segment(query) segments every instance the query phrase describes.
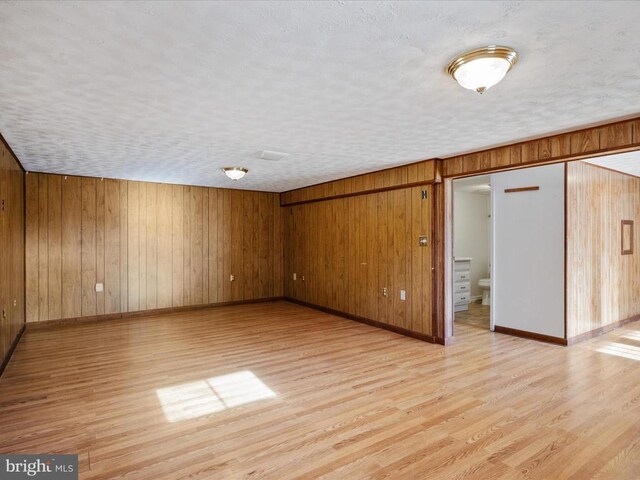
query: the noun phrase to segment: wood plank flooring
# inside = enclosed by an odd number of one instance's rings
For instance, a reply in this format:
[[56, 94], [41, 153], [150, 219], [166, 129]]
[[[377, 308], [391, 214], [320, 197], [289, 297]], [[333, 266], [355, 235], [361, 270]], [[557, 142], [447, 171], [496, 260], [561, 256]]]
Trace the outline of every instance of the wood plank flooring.
[[486, 329], [490, 329], [490, 306], [481, 305], [481, 300], [480, 300], [469, 303], [467, 311], [455, 312], [454, 319], [454, 335], [457, 335], [457, 329], [458, 325], [462, 324]]
[[520, 339], [458, 324], [454, 345], [444, 348], [284, 302], [277, 302], [212, 309], [144, 318], [62, 326], [53, 329], [27, 331], [0, 383], [0, 453], [78, 452], [82, 479], [413, 479], [636, 479], [640, 477], [640, 323], [634, 323], [596, 339], [568, 348]]

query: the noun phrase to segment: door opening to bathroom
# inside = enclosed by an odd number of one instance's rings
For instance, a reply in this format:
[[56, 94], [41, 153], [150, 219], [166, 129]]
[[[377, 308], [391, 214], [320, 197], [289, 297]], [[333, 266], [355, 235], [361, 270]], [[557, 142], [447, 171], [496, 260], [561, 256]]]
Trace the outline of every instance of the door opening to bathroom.
[[492, 222], [491, 209], [492, 203], [491, 176], [485, 175], [454, 180], [453, 185], [453, 297], [454, 332], [456, 326], [463, 325], [489, 330], [493, 330], [491, 319]]
[[452, 253], [451, 264], [452, 333], [458, 328], [470, 326], [507, 334], [540, 338], [565, 339], [565, 165], [553, 164], [452, 180]]

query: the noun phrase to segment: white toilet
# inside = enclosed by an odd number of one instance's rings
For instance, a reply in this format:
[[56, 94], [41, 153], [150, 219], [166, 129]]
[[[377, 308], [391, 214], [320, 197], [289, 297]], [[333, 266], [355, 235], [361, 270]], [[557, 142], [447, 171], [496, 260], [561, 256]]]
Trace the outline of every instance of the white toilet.
[[483, 278], [485, 279], [480, 279], [478, 282], [478, 286], [482, 288], [483, 293], [482, 298], [482, 305], [490, 306], [490, 287], [491, 283], [490, 278]]

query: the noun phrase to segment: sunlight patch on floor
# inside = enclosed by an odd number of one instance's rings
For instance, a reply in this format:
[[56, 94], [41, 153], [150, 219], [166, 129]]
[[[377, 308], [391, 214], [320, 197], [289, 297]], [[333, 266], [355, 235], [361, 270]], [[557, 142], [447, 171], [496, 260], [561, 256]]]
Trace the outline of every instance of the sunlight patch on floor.
[[640, 341], [640, 331], [630, 331], [626, 333], [620, 336], [627, 339]]
[[596, 349], [597, 352], [604, 353], [612, 355], [630, 359], [640, 361], [640, 347], [619, 343], [611, 342], [600, 348]]
[[156, 392], [166, 418], [171, 422], [194, 418], [219, 412], [231, 408], [262, 400], [276, 397], [275, 393], [250, 371], [242, 371], [180, 385], [158, 389]]

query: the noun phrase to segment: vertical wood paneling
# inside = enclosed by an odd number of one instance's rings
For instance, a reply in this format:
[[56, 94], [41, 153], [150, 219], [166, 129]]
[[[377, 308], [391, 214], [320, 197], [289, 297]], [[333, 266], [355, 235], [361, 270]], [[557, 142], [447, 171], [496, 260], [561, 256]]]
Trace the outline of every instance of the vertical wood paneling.
[[127, 271], [128, 297], [127, 301], [128, 305], [128, 311], [136, 311], [140, 310], [140, 183], [128, 181], [127, 184], [127, 199], [128, 203], [127, 222], [127, 246], [128, 254]]
[[[282, 294], [283, 237], [279, 196], [274, 194], [89, 178], [40, 174], [31, 174], [28, 183], [27, 220], [29, 321], [60, 319], [238, 300], [264, 298]], [[96, 293], [96, 283], [104, 283], [104, 292]], [[236, 280], [230, 283], [228, 275], [234, 273]]]
[[103, 283], [103, 292], [95, 292], [96, 298], [96, 314], [101, 315], [105, 313], [105, 293], [104, 289], [105, 277], [105, 191], [105, 183], [102, 178], [96, 182], [96, 271], [96, 283]]
[[[271, 277], [272, 273], [269, 263], [269, 258], [273, 259], [274, 255], [270, 253], [274, 248], [272, 228], [273, 216], [269, 213], [273, 210], [272, 200], [270, 196], [263, 194], [256, 194], [256, 201], [257, 215], [256, 222], [257, 226], [253, 240], [256, 249], [257, 257], [257, 276], [258, 280], [256, 296], [263, 298], [268, 297], [272, 295], [269, 288], [272, 283]], [[273, 262], [271, 262], [271, 269], [273, 266]]]
[[208, 189], [208, 195], [207, 199], [208, 203], [208, 263], [208, 303], [215, 303], [219, 301], [218, 298], [218, 227], [220, 220], [218, 213], [218, 194], [219, 190], [215, 189]]
[[[434, 181], [436, 177], [435, 160], [427, 160], [417, 163], [378, 171], [312, 186], [284, 192], [281, 196], [281, 205], [286, 205], [313, 200], [366, 192], [377, 189], [407, 185], [415, 183], [426, 183]], [[488, 155], [481, 160], [488, 165], [493, 161], [506, 162], [504, 158], [496, 159]], [[480, 164], [480, 157], [473, 157], [470, 161]]]
[[158, 200], [157, 195], [158, 185], [154, 184], [147, 184], [146, 195], [146, 303], [146, 309], [154, 309], [158, 308], [158, 303], [157, 299], [158, 293], [158, 245], [159, 241], [157, 227], [157, 208]]
[[190, 305], [194, 303], [192, 302], [193, 292], [191, 282], [192, 278], [191, 269], [192, 257], [191, 253], [192, 245], [191, 239], [192, 235], [191, 227], [193, 210], [193, 204], [191, 194], [192, 187], [185, 186], [182, 190], [183, 192], [183, 252], [182, 256], [183, 264], [183, 301], [185, 305]]
[[269, 252], [267, 264], [267, 268], [271, 275], [268, 277], [268, 285], [267, 296], [282, 296], [284, 292], [283, 287], [284, 283], [283, 272], [284, 265], [283, 246], [284, 216], [287, 209], [280, 208], [280, 200], [279, 195], [270, 197], [265, 200], [265, 205], [270, 202], [268, 217], [271, 235]]
[[[39, 238], [39, 216], [38, 212], [39, 204], [38, 198], [39, 194], [37, 174], [27, 174], [26, 179], [26, 251], [30, 252], [26, 257], [26, 312], [27, 318], [39, 320], [39, 278], [38, 274], [39, 262], [39, 250], [38, 246]], [[3, 144], [1, 148], [5, 148]]]
[[234, 281], [230, 282], [231, 286], [231, 292], [230, 301], [238, 301], [243, 299], [243, 277], [242, 266], [243, 262], [242, 258], [243, 248], [243, 230], [242, 226], [243, 222], [243, 199], [244, 195], [240, 192], [235, 190], [230, 190], [230, 212], [236, 213], [230, 216], [230, 228], [231, 232], [230, 241], [228, 244], [228, 250], [229, 254], [225, 256], [225, 262], [229, 257], [230, 263], [229, 274], [234, 274]]
[[172, 305], [172, 227], [172, 196], [171, 185], [157, 185], [157, 267], [156, 271], [157, 275], [157, 308], [166, 308]]
[[209, 223], [209, 211], [208, 188], [200, 188], [200, 199], [202, 206], [201, 216], [199, 222], [201, 225], [201, 234], [202, 254], [201, 263], [202, 267], [201, 271], [202, 293], [202, 304], [210, 303], [208, 294], [209, 290], [209, 275], [208, 271], [209, 267], [209, 235], [208, 231]]
[[[97, 253], [96, 232], [97, 228], [96, 179], [92, 178], [80, 178], [82, 191], [81, 198], [81, 249], [78, 249], [78, 254], [81, 254], [82, 265], [81, 269], [82, 283], [82, 307], [81, 312], [74, 315], [64, 313], [63, 318], [82, 316], [93, 316], [97, 314], [95, 285], [97, 282]], [[69, 185], [65, 183], [65, 191], [67, 191]], [[66, 207], [62, 214], [66, 215]]]
[[122, 252], [121, 245], [121, 237], [120, 190], [122, 183], [117, 180], [104, 180], [105, 201], [104, 216], [105, 260], [104, 290], [105, 304], [105, 314], [113, 314], [124, 310], [121, 306], [121, 256]]
[[[61, 254], [62, 302], [61, 300], [62, 318], [76, 317], [82, 315], [83, 294], [82, 253], [82, 179], [78, 177], [65, 176], [62, 182], [61, 199], [61, 237], [62, 241]], [[95, 277], [95, 216], [93, 220], [93, 273]], [[93, 189], [94, 201], [93, 207], [95, 215], [95, 189]], [[95, 293], [93, 299], [93, 308], [95, 313]]]
[[184, 259], [183, 238], [183, 186], [171, 185], [172, 205], [172, 306], [178, 306], [187, 304], [183, 302], [184, 270], [183, 257]]
[[[575, 162], [567, 165], [567, 334], [570, 338], [640, 315], [640, 237], [638, 230], [640, 223], [640, 179], [594, 166], [583, 162]], [[621, 220], [634, 220], [634, 255], [621, 255]]]
[[147, 225], [148, 221], [147, 200], [147, 186], [153, 185], [137, 181], [138, 193], [138, 231], [137, 235], [138, 241], [138, 310], [147, 310]]
[[[418, 235], [428, 235], [431, 241], [432, 202], [430, 185], [405, 189], [401, 189], [298, 205], [284, 208], [285, 257], [284, 261], [285, 295], [304, 301], [431, 336], [431, 275], [431, 247], [418, 247]], [[406, 299], [401, 301], [400, 290], [406, 290]], [[427, 199], [422, 200], [422, 190], [427, 190]], [[294, 272], [299, 276], [297, 281], [291, 280]], [[382, 294], [383, 288], [387, 288], [388, 296]], [[302, 274], [308, 280], [302, 281]]]
[[203, 189], [199, 187], [191, 187], [190, 198], [190, 245], [191, 267], [189, 272], [190, 276], [190, 303], [196, 305], [205, 303], [204, 286], [204, 280], [203, 233], [203, 222], [204, 206]]
[[225, 234], [227, 226], [225, 220], [225, 207], [228, 207], [227, 200], [227, 194], [226, 190], [217, 190], [217, 211], [216, 213], [218, 221], [217, 223], [218, 227], [217, 244], [217, 280], [218, 301], [223, 302], [228, 300], [227, 289], [230, 288], [230, 284], [225, 281]]
[[61, 176], [47, 176], [48, 183], [47, 220], [48, 225], [47, 229], [48, 233], [48, 267], [47, 271], [48, 275], [48, 319], [62, 318], [62, 205]]
[[[14, 156], [4, 143], [0, 141], [0, 197], [2, 204], [0, 211], [0, 270], [2, 274], [0, 278], [0, 361], [6, 360], [10, 349], [23, 326], [25, 319], [25, 260], [24, 250], [25, 246], [25, 175]], [[28, 285], [32, 290], [29, 295], [30, 311], [38, 315], [38, 282], [31, 280]], [[29, 180], [30, 198], [36, 204], [30, 207], [26, 217], [33, 219], [38, 217], [37, 197], [33, 190], [38, 180]], [[32, 245], [37, 238], [37, 227], [30, 229], [29, 240]], [[27, 266], [32, 273], [36, 267], [32, 264]]]
[[120, 307], [122, 312], [129, 311], [128, 296], [129, 287], [128, 282], [129, 275], [128, 274], [129, 251], [128, 238], [128, 181], [119, 182], [120, 232]]
[[[391, 216], [389, 210], [389, 192], [382, 192], [371, 196], [359, 197], [356, 202], [359, 207], [358, 217], [354, 220], [365, 219], [364, 223], [366, 227], [365, 235], [358, 238], [351, 248], [357, 251], [362, 248], [367, 254], [365, 266], [367, 267], [367, 279], [364, 283], [365, 289], [359, 295], [361, 302], [371, 305], [369, 309], [361, 309], [360, 315], [367, 317], [371, 315], [385, 323], [390, 323], [390, 309], [389, 292], [385, 298], [383, 294], [384, 288], [391, 292], [390, 276], [393, 242], [393, 236], [389, 234], [390, 229], [389, 220]], [[375, 261], [375, 265], [368, 266], [370, 260]], [[378, 213], [372, 215], [372, 211]]]

